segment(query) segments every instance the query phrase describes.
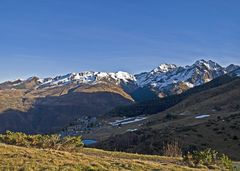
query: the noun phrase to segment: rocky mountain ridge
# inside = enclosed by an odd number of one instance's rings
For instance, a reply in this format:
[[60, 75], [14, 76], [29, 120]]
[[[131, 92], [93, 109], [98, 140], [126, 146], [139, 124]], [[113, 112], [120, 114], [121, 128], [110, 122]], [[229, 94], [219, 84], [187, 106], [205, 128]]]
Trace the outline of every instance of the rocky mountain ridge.
[[[19, 89], [38, 89], [49, 88], [68, 85], [71, 84], [81, 85], [85, 84], [92, 85], [102, 83], [111, 83], [129, 90], [130, 92], [139, 88], [147, 87], [155, 92], [161, 97], [168, 95], [175, 94], [179, 94], [190, 88], [203, 84], [212, 80], [227, 73], [231, 72], [240, 68], [238, 65], [232, 64], [226, 67], [224, 67], [213, 61], [209, 60], [197, 60], [194, 64], [185, 66], [178, 66], [174, 64], [162, 64], [155, 68], [149, 72], [144, 72], [139, 74], [133, 75], [127, 72], [119, 71], [114, 73], [110, 72], [98, 72], [88, 71], [77, 73], [71, 73], [64, 75], [57, 76], [53, 78], [45, 78], [31, 77], [26, 80], [22, 80], [10, 81], [0, 84], [0, 89], [8, 89], [12, 88]], [[131, 89], [129, 88], [131, 85]]]
[[183, 66], [177, 66], [173, 64], [163, 64], [149, 72], [142, 73], [137, 75], [135, 75], [138, 85], [143, 87], [147, 86], [159, 92], [159, 95], [162, 96], [174, 94], [179, 94], [188, 89], [203, 84], [212, 80], [227, 73], [240, 67], [236, 65], [230, 65], [227, 67], [223, 67], [216, 63], [210, 60], [208, 61], [202, 60], [198, 60], [193, 64], [189, 66], [181, 67]]

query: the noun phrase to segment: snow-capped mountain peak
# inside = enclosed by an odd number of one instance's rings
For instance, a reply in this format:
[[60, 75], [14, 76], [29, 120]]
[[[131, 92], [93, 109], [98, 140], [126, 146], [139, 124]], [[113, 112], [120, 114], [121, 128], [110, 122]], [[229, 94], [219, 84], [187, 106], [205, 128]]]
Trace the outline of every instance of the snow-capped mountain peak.
[[125, 82], [128, 82], [129, 80], [134, 81], [136, 81], [135, 77], [132, 75], [126, 72], [120, 71], [119, 71], [115, 73], [112, 73], [112, 76], [116, 78], [117, 80], [121, 80]]
[[220, 66], [220, 65], [215, 62], [211, 60], [206, 61], [202, 59], [197, 61], [192, 65], [194, 66], [201, 67], [205, 67], [209, 70], [221, 70], [224, 68]]
[[12, 87], [27, 83], [29, 85], [25, 86], [25, 87], [46, 88], [71, 84], [75, 84], [79, 85], [84, 84], [110, 83], [125, 87], [148, 87], [158, 92], [165, 94], [169, 94], [180, 93], [190, 88], [203, 84], [212, 80], [226, 73], [230, 73], [235, 70], [238, 72], [234, 74], [239, 76], [239, 66], [235, 65], [230, 65], [226, 68], [221, 66], [217, 63], [213, 61], [209, 60], [204, 60], [202, 59], [195, 62], [194, 64], [186, 66], [178, 66], [174, 64], [160, 64], [159, 66], [148, 72], [144, 72], [139, 74], [133, 75], [123, 71], [113, 72], [101, 72], [87, 71], [76, 73], [70, 73], [63, 75], [57, 76], [53, 78], [44, 78], [32, 77], [26, 80], [21, 80], [14, 82], [8, 82], [0, 84], [0, 88], [3, 87]]
[[82, 84], [94, 84], [100, 82], [104, 82], [108, 81], [117, 84], [117, 85], [123, 83], [134, 82], [136, 81], [134, 76], [126, 72], [121, 71], [115, 72], [117, 73], [109, 72], [111, 73], [103, 72], [99, 72], [87, 71], [83, 71], [85, 72], [75, 73], [71, 73], [64, 75], [57, 76], [53, 78], [47, 78], [39, 79], [40, 84], [39, 87], [48, 87], [66, 85], [71, 83]]
[[208, 65], [208, 62], [205, 60], [203, 59], [199, 59], [201, 60], [198, 60], [193, 64], [199, 66], [204, 65]]
[[226, 67], [227, 72], [231, 72], [235, 70], [240, 69], [240, 66], [232, 64], [230, 64], [230, 65]]
[[172, 64], [161, 64], [160, 66], [149, 72], [145, 72], [140, 74], [135, 75], [137, 80], [137, 84], [141, 87], [143, 87], [147, 86], [152, 88], [156, 90], [157, 91], [164, 92], [168, 94], [176, 93], [180, 93], [185, 90], [192, 87], [203, 84], [212, 80], [213, 79], [223, 75], [228, 72], [227, 69], [221, 66], [215, 62], [210, 60], [207, 61], [202, 59], [197, 61], [193, 64], [189, 66], [181, 67], [177, 67], [176, 65]]
[[152, 74], [157, 72], [162, 73], [164, 73], [172, 70], [178, 67], [174, 64], [160, 64], [159, 66], [151, 71]]

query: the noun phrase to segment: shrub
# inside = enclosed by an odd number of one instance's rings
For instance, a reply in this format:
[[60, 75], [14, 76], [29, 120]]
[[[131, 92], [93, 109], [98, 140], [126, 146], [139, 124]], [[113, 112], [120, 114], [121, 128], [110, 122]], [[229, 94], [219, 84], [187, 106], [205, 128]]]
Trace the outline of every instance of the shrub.
[[233, 164], [231, 159], [227, 156], [223, 154], [220, 158], [221, 164], [221, 165], [227, 169], [228, 169], [232, 170], [233, 168]]
[[0, 137], [0, 141], [12, 145], [24, 146], [28, 146], [30, 145], [28, 141], [26, 140], [27, 136], [26, 134], [18, 132], [16, 133], [14, 133], [10, 131], [6, 131], [6, 134], [5, 135], [1, 135]]
[[164, 145], [163, 146], [163, 154], [164, 156], [175, 157], [181, 157], [182, 155], [182, 151], [180, 145], [178, 141], [173, 141]]
[[196, 164], [200, 164], [207, 165], [214, 164], [217, 159], [218, 152], [214, 151], [216, 150], [207, 149], [206, 150], [197, 152], [194, 152], [193, 159], [195, 162], [196, 160]]
[[224, 155], [220, 155], [217, 151], [210, 149], [205, 149], [207, 150], [199, 151], [194, 151], [193, 153], [189, 153], [183, 157], [183, 161], [187, 163], [189, 165], [193, 167], [196, 167], [202, 165], [209, 167], [209, 168], [214, 165], [220, 166], [223, 168], [227, 169], [231, 169], [232, 167], [232, 162], [230, 158], [229, 160], [229, 157], [223, 154]]
[[83, 141], [82, 143], [81, 138], [80, 136], [70, 137], [72, 136], [67, 136], [63, 138], [62, 137], [60, 145], [60, 149], [65, 150], [76, 150], [82, 147], [83, 147]]
[[83, 144], [80, 136], [72, 137], [69, 136], [65, 137], [59, 137], [61, 136], [55, 134], [51, 135], [39, 135], [41, 134], [33, 135], [29, 135], [19, 132], [17, 132], [15, 133], [7, 130], [5, 134], [0, 134], [0, 142], [12, 145], [22, 146], [27, 147], [46, 148], [59, 150], [76, 151], [80, 148], [83, 147]]

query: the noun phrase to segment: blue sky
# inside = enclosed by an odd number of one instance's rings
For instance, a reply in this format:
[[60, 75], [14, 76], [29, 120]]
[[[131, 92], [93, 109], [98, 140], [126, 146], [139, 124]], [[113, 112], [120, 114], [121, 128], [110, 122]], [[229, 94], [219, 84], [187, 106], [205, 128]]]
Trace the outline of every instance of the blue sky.
[[86, 70], [103, 71], [114, 71], [121, 70], [136, 73], [149, 70], [157, 66], [161, 63], [175, 63], [179, 65], [191, 64], [196, 60], [202, 58], [214, 60], [223, 65], [233, 63], [240, 64], [240, 0], [201, 0], [197, 1], [189, 0], [35, 0], [0, 0], [0, 81], [9, 80], [19, 78], [26, 78], [30, 76], [35, 75], [42, 77], [51, 76], [72, 72], [78, 72]]

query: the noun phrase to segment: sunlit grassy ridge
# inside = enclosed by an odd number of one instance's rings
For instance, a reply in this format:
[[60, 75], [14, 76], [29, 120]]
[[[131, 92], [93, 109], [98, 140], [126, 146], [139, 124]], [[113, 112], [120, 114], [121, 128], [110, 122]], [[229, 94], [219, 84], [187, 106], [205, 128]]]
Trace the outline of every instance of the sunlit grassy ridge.
[[152, 155], [144, 155], [120, 152], [113, 152], [95, 149], [83, 148], [83, 143], [80, 136], [72, 137], [67, 136], [63, 137], [57, 134], [49, 135], [43, 135], [39, 134], [35, 135], [29, 135], [19, 132], [6, 131], [6, 134], [0, 134], [0, 151], [2, 152], [0, 155], [0, 165], [1, 170], [154, 170], [154, 171], [163, 169], [164, 170], [197, 170], [187, 167], [197, 168], [202, 170], [207, 169], [223, 170], [225, 169], [232, 170], [233, 168], [232, 162], [230, 158], [224, 154], [220, 154], [216, 151], [211, 149], [207, 149], [203, 151], [197, 151], [183, 155], [180, 147], [177, 142], [167, 144], [164, 149], [164, 156], [170, 156], [172, 157], [167, 157]]
[[134, 170], [138, 171], [145, 170], [155, 171], [160, 170], [168, 171], [169, 170], [173, 171], [190, 170], [205, 170], [204, 168], [196, 169], [185, 166], [184, 165], [181, 160], [181, 158], [173, 158], [150, 155], [145, 155], [133, 154], [118, 152], [110, 152], [101, 150], [85, 148], [81, 149], [80, 152], [69, 152], [53, 150], [31, 148], [19, 147], [10, 145], [0, 144], [0, 170], [69, 170], [73, 171], [78, 170], [97, 170], [101, 171], [108, 170]]

